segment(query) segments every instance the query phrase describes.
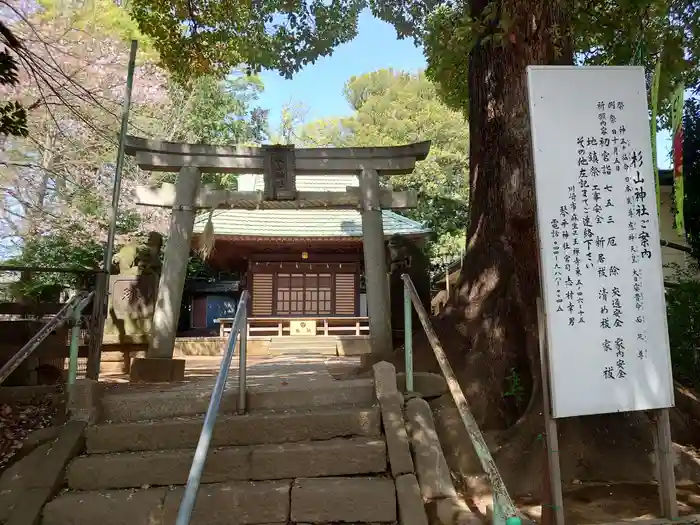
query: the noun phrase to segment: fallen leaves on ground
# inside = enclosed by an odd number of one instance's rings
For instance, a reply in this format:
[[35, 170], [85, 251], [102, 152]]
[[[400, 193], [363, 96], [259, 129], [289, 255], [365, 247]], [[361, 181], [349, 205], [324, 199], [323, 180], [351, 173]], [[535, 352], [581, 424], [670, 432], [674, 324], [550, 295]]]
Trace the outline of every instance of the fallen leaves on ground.
[[0, 471], [4, 470], [22, 447], [23, 443], [29, 434], [36, 430], [52, 426], [57, 409], [50, 396], [46, 396], [31, 403], [24, 403], [0, 404]]

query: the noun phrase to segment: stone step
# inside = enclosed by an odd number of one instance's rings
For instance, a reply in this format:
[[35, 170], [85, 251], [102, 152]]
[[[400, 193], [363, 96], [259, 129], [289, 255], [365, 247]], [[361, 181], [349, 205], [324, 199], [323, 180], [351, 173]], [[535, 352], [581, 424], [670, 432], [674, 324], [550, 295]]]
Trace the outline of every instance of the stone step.
[[[374, 387], [372, 379], [354, 379], [356, 380], [338, 381], [325, 385], [306, 385], [252, 386], [248, 388], [247, 401], [247, 410], [273, 410], [351, 405], [368, 407], [374, 404]], [[102, 420], [112, 422], [146, 421], [204, 414], [207, 410], [211, 394], [211, 386], [199, 388], [186, 388], [161, 391], [156, 393], [148, 391], [140, 391], [125, 393], [106, 393], [102, 400]], [[220, 413], [235, 412], [237, 405], [237, 385], [227, 387], [222, 400]]]
[[268, 354], [272, 356], [301, 355], [312, 355], [333, 356], [337, 356], [337, 347], [336, 343], [323, 343], [325, 344], [305, 345], [271, 346], [268, 348]]
[[[151, 525], [173, 525], [175, 521], [183, 492], [182, 486], [174, 489], [165, 487], [137, 490], [91, 491], [67, 491], [44, 506], [42, 525]], [[191, 525], [249, 525], [287, 523], [289, 516], [291, 481], [270, 481], [266, 482], [236, 482], [217, 484], [201, 485], [198, 495], [198, 502], [192, 516]]]
[[[387, 470], [386, 443], [381, 439], [364, 438], [338, 439], [241, 447], [216, 448], [210, 451], [202, 477], [202, 482], [209, 483], [244, 480], [268, 480], [304, 477], [337, 476], [381, 473]], [[68, 486], [74, 490], [91, 490], [133, 488], [152, 486], [185, 485], [194, 454], [193, 449], [117, 453], [113, 454], [95, 454], [77, 458], [69, 465], [67, 474]]]
[[337, 355], [337, 339], [333, 337], [317, 336], [291, 336], [287, 337], [277, 337], [272, 339], [267, 350], [271, 355], [302, 354], [306, 354]]
[[292, 483], [291, 498], [290, 521], [298, 523], [330, 523], [334, 522], [359, 523], [396, 522], [397, 516], [396, 492], [393, 479], [389, 477], [353, 477], [349, 478], [315, 478], [297, 479]]
[[[329, 408], [314, 410], [292, 410], [281, 412], [257, 412], [247, 415], [222, 414], [217, 417], [212, 436], [211, 447], [269, 444], [331, 439], [341, 437], [378, 437], [381, 432], [379, 407], [347, 407]], [[86, 445], [88, 453], [107, 453], [133, 451], [164, 450], [195, 447], [202, 429], [203, 416], [154, 421], [99, 424], [86, 428]]]
[[313, 345], [337, 344], [339, 338], [332, 336], [284, 336], [280, 337], [271, 337], [270, 344], [272, 346], [281, 346], [308, 345], [315, 346]]
[[[293, 480], [254, 482], [232, 482], [201, 485], [190, 525], [250, 525], [298, 523], [388, 523], [396, 521], [396, 497], [393, 479], [381, 477], [354, 477], [350, 478], [305, 478]], [[183, 487], [171, 488], [162, 487], [136, 490], [92, 491], [66, 491], [45, 506], [42, 525], [171, 525], [175, 522], [183, 492]]]

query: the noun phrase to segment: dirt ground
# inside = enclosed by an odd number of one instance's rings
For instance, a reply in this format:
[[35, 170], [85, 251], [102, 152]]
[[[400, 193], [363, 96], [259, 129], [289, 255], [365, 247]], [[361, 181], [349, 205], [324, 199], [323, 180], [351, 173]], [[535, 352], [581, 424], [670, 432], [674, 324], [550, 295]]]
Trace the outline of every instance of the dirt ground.
[[[622, 484], [588, 483], [565, 491], [564, 498], [565, 517], [567, 525], [580, 525], [614, 523], [626, 520], [650, 519], [659, 518], [659, 505], [658, 486], [654, 484]], [[680, 516], [692, 515], [700, 513], [700, 485], [686, 485], [677, 487], [677, 498]], [[539, 502], [532, 499], [522, 498], [515, 502], [525, 515], [539, 522], [542, 514], [542, 508]], [[484, 501], [477, 502], [477, 506], [484, 505]]]
[[39, 397], [32, 401], [19, 401], [5, 400], [8, 402], [0, 402], [0, 474], [26, 451], [25, 442], [32, 433], [56, 425], [63, 424], [65, 414], [62, 406], [56, 403], [55, 396], [45, 395]]

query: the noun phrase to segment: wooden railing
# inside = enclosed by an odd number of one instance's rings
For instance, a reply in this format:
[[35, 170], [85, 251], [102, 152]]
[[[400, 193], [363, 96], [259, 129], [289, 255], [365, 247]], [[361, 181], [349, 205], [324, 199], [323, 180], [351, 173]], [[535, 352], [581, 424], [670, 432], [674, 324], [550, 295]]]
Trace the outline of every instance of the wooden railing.
[[[299, 335], [314, 336], [369, 336], [369, 317], [308, 317], [298, 318], [266, 317], [264, 318], [248, 318], [247, 333], [248, 337], [295, 336]], [[220, 337], [226, 337], [230, 332], [233, 319], [218, 319], [220, 326]], [[304, 323], [304, 332], [297, 334], [293, 333], [298, 323]]]

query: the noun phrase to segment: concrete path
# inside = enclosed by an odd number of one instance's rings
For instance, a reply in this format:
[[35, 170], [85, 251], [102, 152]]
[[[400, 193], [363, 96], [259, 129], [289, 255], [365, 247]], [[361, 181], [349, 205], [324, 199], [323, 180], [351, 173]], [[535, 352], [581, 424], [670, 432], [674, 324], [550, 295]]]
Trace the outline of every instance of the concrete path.
[[[320, 388], [330, 386], [336, 379], [332, 376], [347, 373], [359, 365], [361, 359], [353, 357], [337, 357], [287, 354], [283, 356], [271, 357], [250, 357], [247, 366], [247, 384], [249, 388], [253, 387], [263, 389], [271, 388], [297, 390], [301, 388]], [[170, 384], [130, 384], [126, 375], [106, 374], [100, 378], [107, 384], [106, 388], [111, 391], [132, 390], [152, 390], [156, 391], [171, 390], [212, 390], [221, 364], [221, 356], [192, 356], [186, 358], [185, 382]], [[238, 388], [238, 356], [234, 356], [227, 382], [227, 390]]]

